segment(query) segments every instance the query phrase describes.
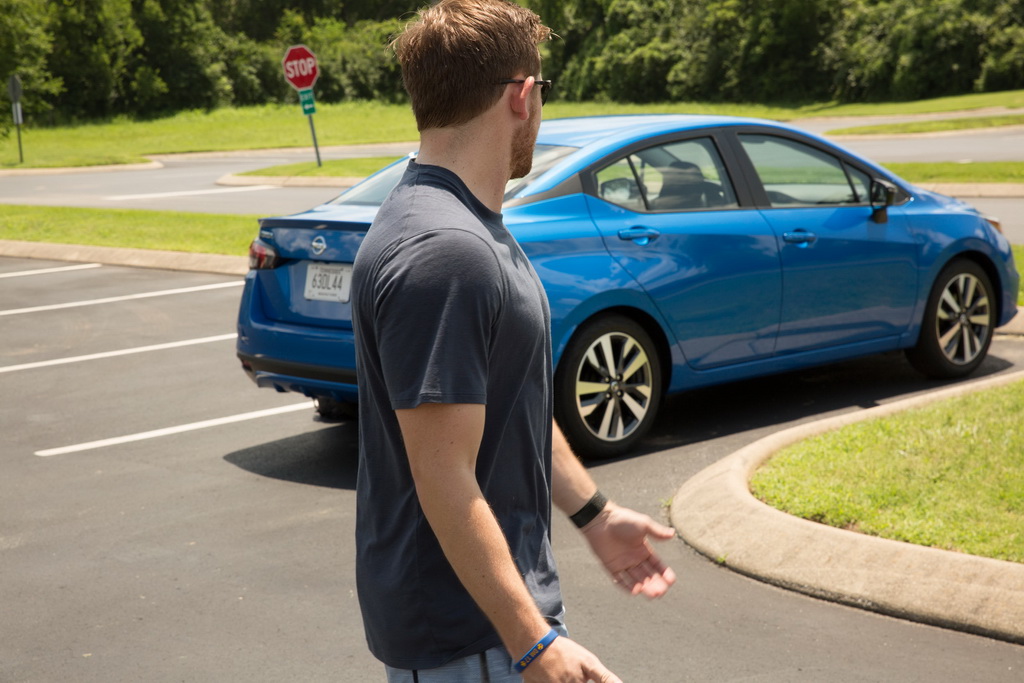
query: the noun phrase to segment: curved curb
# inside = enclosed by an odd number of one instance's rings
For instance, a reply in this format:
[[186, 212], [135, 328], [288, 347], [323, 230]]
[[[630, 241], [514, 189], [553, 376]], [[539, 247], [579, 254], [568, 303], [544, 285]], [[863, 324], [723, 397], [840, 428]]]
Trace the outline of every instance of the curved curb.
[[801, 440], [851, 424], [981, 390], [1024, 380], [1024, 370], [951, 387], [916, 397], [787, 429], [748, 445], [697, 474], [679, 489], [671, 505], [671, 520], [683, 540], [704, 555], [740, 573], [791, 590], [901, 618], [1024, 644], [1024, 564], [990, 559], [878, 538], [819, 524], [788, 515], [762, 503], [749, 492], [749, 481], [755, 470], [781, 448]]

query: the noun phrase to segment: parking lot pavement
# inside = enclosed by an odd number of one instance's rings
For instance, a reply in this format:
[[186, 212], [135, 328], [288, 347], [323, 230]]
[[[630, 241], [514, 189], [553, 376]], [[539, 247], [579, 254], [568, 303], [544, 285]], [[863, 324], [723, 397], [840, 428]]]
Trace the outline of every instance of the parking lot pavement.
[[[299, 396], [256, 390], [233, 358], [233, 336], [241, 279], [235, 275], [0, 257], [0, 468], [0, 559], [3, 563], [4, 627], [0, 647], [1, 681], [380, 681], [381, 668], [366, 650], [354, 586], [353, 550], [357, 432], [354, 423], [317, 423], [308, 402]], [[567, 519], [557, 519], [553, 535], [573, 633], [629, 681], [939, 681], [1014, 681], [1024, 664], [1020, 647], [895, 620], [785, 592], [721, 569], [677, 541], [659, 546], [681, 580], [663, 601], [643, 603], [617, 593]], [[885, 357], [697, 392], [666, 401], [665, 414], [637, 455], [591, 466], [600, 486], [621, 503], [661, 518], [675, 489], [706, 466], [783, 426], [931, 390], [899, 358]], [[1018, 345], [1000, 339], [984, 373], [1005, 372], [1024, 361]]]
[[[350, 428], [313, 422], [310, 402], [298, 396], [256, 391], [233, 359], [234, 325], [242, 279], [232, 276], [0, 258], [0, 433], [4, 434], [0, 457], [0, 544], [4, 581], [4, 636], [0, 641], [0, 681], [323, 680], [325, 670], [378, 671], [364, 646], [346, 569], [349, 562], [329, 539], [351, 532], [353, 462], [331, 458], [331, 442]], [[331, 637], [311, 644], [303, 623], [337, 626]], [[321, 454], [298, 463], [275, 451], [294, 448]]]

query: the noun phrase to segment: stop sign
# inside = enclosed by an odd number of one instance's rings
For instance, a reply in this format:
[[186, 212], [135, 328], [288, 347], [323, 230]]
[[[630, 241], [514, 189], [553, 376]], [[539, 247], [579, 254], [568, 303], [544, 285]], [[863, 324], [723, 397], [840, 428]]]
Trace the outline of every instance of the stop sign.
[[286, 80], [297, 90], [306, 90], [312, 88], [318, 76], [318, 70], [316, 56], [304, 45], [297, 45], [289, 47], [282, 61]]

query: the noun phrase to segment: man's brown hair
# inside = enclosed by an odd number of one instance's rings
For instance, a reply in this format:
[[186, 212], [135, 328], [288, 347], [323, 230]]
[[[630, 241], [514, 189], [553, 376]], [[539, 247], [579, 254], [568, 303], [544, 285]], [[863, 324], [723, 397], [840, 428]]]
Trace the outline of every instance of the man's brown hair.
[[404, 86], [409, 94], [419, 130], [463, 124], [481, 114], [499, 100], [506, 85], [499, 85], [500, 80], [514, 78], [518, 74], [540, 76], [540, 60], [537, 45], [550, 37], [550, 31], [535, 13], [507, 0], [442, 0], [421, 11], [417, 20], [411, 22], [391, 44], [401, 65]]

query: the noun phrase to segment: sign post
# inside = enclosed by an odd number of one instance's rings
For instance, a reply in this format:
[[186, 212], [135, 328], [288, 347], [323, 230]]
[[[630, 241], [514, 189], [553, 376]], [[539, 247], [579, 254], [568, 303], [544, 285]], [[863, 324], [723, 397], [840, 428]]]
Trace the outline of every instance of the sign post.
[[19, 163], [24, 163], [21, 136], [21, 126], [23, 122], [23, 115], [20, 100], [22, 92], [22, 85], [20, 79], [16, 74], [12, 74], [9, 79], [8, 84], [8, 91], [12, 104], [13, 118], [17, 131], [17, 135], [19, 155]]
[[322, 166], [313, 119], [315, 111], [315, 100], [312, 88], [319, 75], [317, 62], [315, 54], [304, 45], [295, 45], [288, 48], [282, 62], [285, 78], [298, 93], [303, 113], [308, 116], [318, 166]]

